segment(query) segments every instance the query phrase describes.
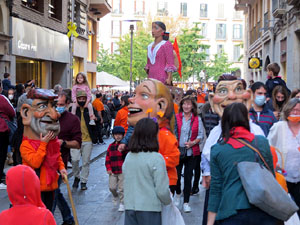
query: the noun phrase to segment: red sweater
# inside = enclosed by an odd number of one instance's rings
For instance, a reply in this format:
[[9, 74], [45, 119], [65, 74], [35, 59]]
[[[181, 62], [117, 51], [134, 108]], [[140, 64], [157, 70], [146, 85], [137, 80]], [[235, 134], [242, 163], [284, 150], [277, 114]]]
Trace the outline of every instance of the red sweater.
[[7, 120], [12, 120], [15, 116], [16, 115], [15, 111], [13, 107], [9, 101], [5, 96], [0, 94], [0, 127], [0, 132], [4, 132], [2, 133], [9, 131], [9, 129], [4, 119], [1, 118], [2, 117], [6, 119]]

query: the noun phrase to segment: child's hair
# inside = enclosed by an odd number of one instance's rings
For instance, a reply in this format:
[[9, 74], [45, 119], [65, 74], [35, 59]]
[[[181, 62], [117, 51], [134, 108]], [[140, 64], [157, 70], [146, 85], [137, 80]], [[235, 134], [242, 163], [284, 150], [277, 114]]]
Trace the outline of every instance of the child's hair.
[[85, 73], [81, 72], [77, 73], [77, 74], [74, 81], [75, 84], [79, 84], [77, 80], [77, 79], [80, 74], [83, 78], [83, 83], [81, 84], [84, 84], [88, 86], [89, 86], [89, 84], [86, 76]]
[[144, 118], [140, 120], [139, 120], [134, 129], [134, 130], [133, 134], [129, 142], [129, 151], [134, 152], [132, 153], [147, 152], [158, 152], [159, 148], [158, 137], [158, 124], [151, 119], [149, 118]]
[[278, 75], [280, 71], [280, 66], [276, 63], [271, 63], [273, 64], [269, 64], [267, 67], [267, 70], [271, 71], [271, 73], [272, 71], [274, 76], [278, 76]]

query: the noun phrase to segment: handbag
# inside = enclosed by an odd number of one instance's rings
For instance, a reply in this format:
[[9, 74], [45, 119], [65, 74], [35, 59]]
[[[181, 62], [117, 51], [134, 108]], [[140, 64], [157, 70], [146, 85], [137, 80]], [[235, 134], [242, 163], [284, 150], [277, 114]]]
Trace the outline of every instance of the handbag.
[[8, 120], [1, 116], [0, 117], [0, 118], [4, 119], [4, 120], [6, 123], [10, 131], [9, 132], [9, 143], [12, 143], [12, 138], [14, 134], [17, 129], [17, 126], [15, 122], [13, 121]]
[[251, 145], [244, 141], [245, 140], [237, 139], [236, 140], [242, 143], [246, 146], [253, 150], [259, 157], [263, 162], [266, 167], [257, 162], [251, 162], [245, 161], [237, 163], [237, 169], [244, 189], [248, 198], [249, 202], [262, 210], [272, 216], [282, 221], [286, 221], [299, 209], [295, 203], [288, 195], [285, 191], [279, 184], [276, 180], [271, 171], [272, 171], [259, 151]]
[[[180, 160], [184, 159], [187, 155], [187, 149], [184, 145], [184, 147], [180, 147], [179, 145], [180, 156]], [[188, 139], [190, 138], [192, 126], [194, 120], [191, 120], [189, 133], [188, 134]]]

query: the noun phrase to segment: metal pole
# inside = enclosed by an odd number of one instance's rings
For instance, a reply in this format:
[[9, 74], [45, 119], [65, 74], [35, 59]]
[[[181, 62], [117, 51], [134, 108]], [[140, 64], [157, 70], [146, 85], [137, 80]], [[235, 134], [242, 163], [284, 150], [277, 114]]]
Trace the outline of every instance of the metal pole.
[[131, 40], [130, 53], [130, 96], [132, 92], [132, 69], [133, 53], [133, 35], [134, 25], [130, 25], [131, 36]]
[[[69, 83], [70, 87], [72, 87], [73, 75], [73, 59], [74, 43], [74, 37], [72, 33], [71, 32], [70, 41], [70, 79]], [[75, 0], [72, 0], [71, 3], [71, 21], [73, 25], [74, 22], [74, 14]]]

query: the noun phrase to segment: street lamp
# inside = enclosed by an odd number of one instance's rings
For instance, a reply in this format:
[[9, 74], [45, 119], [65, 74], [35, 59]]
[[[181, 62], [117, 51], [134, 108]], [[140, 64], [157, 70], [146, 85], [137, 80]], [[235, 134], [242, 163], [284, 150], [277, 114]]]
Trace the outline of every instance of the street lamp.
[[[129, 28], [131, 37], [130, 54], [130, 85], [129, 90], [131, 96], [132, 90], [132, 68], [133, 52], [133, 37], [134, 25], [132, 24], [131, 23]], [[123, 20], [126, 22], [138, 22], [142, 20], [130, 19], [128, 20]]]

